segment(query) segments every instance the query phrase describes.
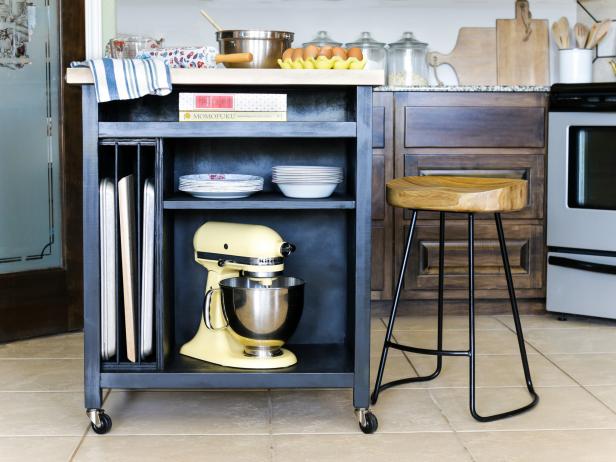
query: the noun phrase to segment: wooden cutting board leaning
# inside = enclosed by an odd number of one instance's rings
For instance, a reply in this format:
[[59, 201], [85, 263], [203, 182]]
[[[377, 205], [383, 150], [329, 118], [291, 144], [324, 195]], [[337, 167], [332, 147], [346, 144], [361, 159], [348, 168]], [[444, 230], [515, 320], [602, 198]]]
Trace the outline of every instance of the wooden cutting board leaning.
[[435, 68], [443, 64], [450, 64], [454, 69], [460, 85], [550, 85], [549, 58], [549, 45], [548, 20], [533, 20], [527, 0], [515, 0], [516, 19], [497, 19], [495, 28], [461, 28], [455, 48], [450, 54], [434, 52], [428, 54], [428, 63]]

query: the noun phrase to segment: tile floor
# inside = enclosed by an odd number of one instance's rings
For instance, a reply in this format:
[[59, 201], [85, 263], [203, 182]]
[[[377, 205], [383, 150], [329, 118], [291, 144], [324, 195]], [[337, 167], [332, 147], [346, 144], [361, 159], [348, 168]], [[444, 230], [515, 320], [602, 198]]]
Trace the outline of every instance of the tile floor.
[[[82, 334], [74, 334], [0, 345], [0, 461], [139, 461], [143, 460], [280, 461], [432, 461], [521, 462], [614, 461], [616, 452], [616, 323], [575, 318], [563, 323], [549, 315], [523, 317], [532, 374], [542, 401], [528, 414], [489, 424], [476, 423], [467, 410], [467, 360], [460, 358], [445, 358], [442, 375], [433, 382], [408, 385], [383, 392], [375, 409], [380, 425], [377, 435], [361, 435], [352, 411], [352, 394], [346, 390], [138, 392], [116, 390], [106, 393], [104, 407], [113, 419], [113, 432], [104, 436], [93, 435], [83, 410], [82, 375]], [[478, 404], [480, 412], [488, 413], [523, 404], [527, 398], [510, 317], [485, 315], [478, 320]], [[429, 347], [435, 346], [435, 319], [431, 317], [400, 317], [395, 334], [396, 340]], [[385, 379], [390, 379], [431, 372], [435, 359], [392, 351]], [[466, 318], [450, 316], [445, 319], [446, 348], [466, 347]], [[371, 362], [374, 376], [386, 323], [374, 317], [372, 331], [373, 346]]]

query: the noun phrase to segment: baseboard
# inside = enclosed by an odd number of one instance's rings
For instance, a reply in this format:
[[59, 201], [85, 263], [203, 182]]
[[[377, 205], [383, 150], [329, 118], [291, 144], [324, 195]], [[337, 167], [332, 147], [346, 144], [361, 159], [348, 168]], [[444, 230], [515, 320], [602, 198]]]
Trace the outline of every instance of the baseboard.
[[[437, 311], [437, 301], [401, 301], [398, 310], [399, 315], [435, 315]], [[508, 300], [478, 300], [475, 304], [475, 311], [477, 315], [486, 315], [511, 314], [511, 306]], [[546, 314], [545, 303], [545, 299], [518, 300], [518, 307], [521, 314], [531, 315]], [[468, 302], [463, 300], [457, 301], [451, 301], [449, 300], [445, 302], [444, 311], [445, 315], [468, 315]], [[388, 316], [391, 309], [391, 301], [372, 301], [371, 305], [372, 309], [372, 315], [379, 316]]]

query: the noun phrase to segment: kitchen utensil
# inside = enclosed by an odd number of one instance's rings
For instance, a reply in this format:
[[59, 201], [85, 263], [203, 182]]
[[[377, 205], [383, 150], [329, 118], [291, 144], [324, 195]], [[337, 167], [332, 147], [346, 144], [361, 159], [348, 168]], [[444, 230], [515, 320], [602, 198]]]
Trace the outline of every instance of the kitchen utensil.
[[223, 30], [216, 32], [216, 37], [219, 44], [219, 50], [222, 55], [241, 53], [251, 53], [253, 58], [251, 62], [224, 62], [226, 67], [235, 68], [278, 68], [278, 61], [282, 56], [284, 50], [291, 47], [295, 35], [291, 32], [280, 31], [240, 30]]
[[553, 22], [551, 27], [552, 31], [552, 35], [554, 42], [559, 49], [564, 49], [563, 41], [561, 37], [560, 26], [560, 24], [556, 21], [554, 22]]
[[582, 49], [586, 47], [590, 31], [586, 25], [578, 23], [574, 27], [574, 34], [576, 38], [577, 49], [578, 48]]
[[594, 24], [589, 35], [588, 41], [585, 47], [590, 49], [595, 48], [605, 37], [607, 35], [612, 24], [612, 20], [605, 20], [601, 22]]
[[559, 83], [589, 83], [593, 81], [593, 49], [577, 49], [563, 49], [559, 50]]
[[164, 41], [163, 38], [157, 40], [149, 37], [137, 36], [118, 36], [120, 37], [110, 39], [105, 48], [105, 56], [117, 59], [131, 59], [135, 58], [143, 52], [155, 49], [161, 48]]
[[223, 29], [206, 11], [202, 9], [200, 12], [209, 23], [218, 31], [222, 31]]
[[453, 51], [446, 55], [435, 51], [428, 54], [428, 63], [435, 68], [443, 64], [449, 64], [455, 71], [460, 85], [497, 85], [496, 28], [472, 28], [464, 27], [459, 30], [457, 41]]
[[251, 62], [253, 58], [252, 53], [241, 53], [222, 55], [217, 52], [216, 48], [212, 47], [181, 47], [179, 48], [162, 48], [145, 51], [139, 54], [138, 57], [143, 58], [147, 57], [161, 59], [169, 66], [175, 68], [214, 68], [221, 63], [247, 62]]
[[428, 44], [417, 40], [414, 36], [412, 32], [404, 32], [402, 37], [399, 41], [389, 44], [388, 61], [388, 85], [415, 86], [424, 86], [428, 84], [428, 69], [426, 60]]
[[563, 44], [563, 48], [566, 49], [570, 48], [570, 28], [568, 19], [565, 17], [561, 17], [557, 22], [559, 26], [560, 33], [561, 39], [561, 43]]
[[367, 60], [366, 69], [386, 69], [387, 59], [386, 43], [379, 42], [372, 38], [371, 34], [368, 32], [362, 32], [360, 37], [354, 42], [346, 43], [345, 48], [361, 48], [363, 55]]
[[[513, 20], [501, 19], [496, 20], [497, 64], [497, 80], [499, 85], [550, 85], [549, 58], [549, 26], [547, 20], [533, 20], [527, 0], [517, 0], [515, 6], [516, 14]], [[567, 48], [568, 46], [568, 31], [567, 33]]]
[[327, 31], [318, 31], [317, 35], [310, 41], [302, 44], [303, 47], [306, 47], [312, 45], [322, 48], [320, 47], [328, 46], [333, 48], [340, 47], [342, 43], [334, 40], [329, 36]]
[[[288, 367], [296, 363], [297, 359], [292, 352], [281, 347], [293, 332], [300, 318], [303, 305], [303, 280], [281, 277], [284, 267], [284, 258], [295, 252], [295, 246], [286, 242], [272, 229], [265, 226], [208, 221], [198, 229], [193, 240], [195, 261], [208, 269], [202, 315], [196, 336], [180, 348], [181, 354], [224, 366], [251, 369], [267, 369]], [[239, 278], [241, 272], [245, 277]]]
[[229, 328], [236, 334], [236, 338], [244, 345], [244, 354], [249, 357], [266, 358], [275, 357], [283, 353], [281, 348], [290, 338], [299, 323], [302, 314], [304, 299], [304, 280], [292, 277], [278, 277], [274, 279], [255, 279], [247, 277], [237, 277], [220, 281], [223, 309], [229, 324]]

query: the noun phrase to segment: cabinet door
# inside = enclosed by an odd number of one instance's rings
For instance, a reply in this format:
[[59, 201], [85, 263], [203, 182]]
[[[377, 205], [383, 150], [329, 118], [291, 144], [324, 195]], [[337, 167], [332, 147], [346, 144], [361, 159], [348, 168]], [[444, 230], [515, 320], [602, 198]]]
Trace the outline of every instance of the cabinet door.
[[[517, 295], [521, 298], [538, 298], [543, 296], [544, 264], [543, 226], [539, 224], [515, 223], [505, 222], [504, 227], [510, 263]], [[438, 282], [439, 222], [432, 221], [419, 221], [404, 282], [403, 299], [437, 299]], [[475, 280], [477, 297], [492, 299], [507, 299], [508, 295], [496, 229], [494, 221], [482, 220], [475, 222]], [[445, 260], [445, 298], [450, 299], [466, 299], [468, 295], [468, 260], [467, 221], [451, 220], [446, 225]], [[408, 232], [408, 223], [397, 228], [397, 241], [404, 242]], [[396, 255], [396, 263], [400, 263], [402, 255]]]
[[[544, 202], [545, 184], [544, 157], [540, 155], [519, 153], [513, 154], [443, 154], [436, 152], [429, 154], [403, 154], [403, 176], [425, 176], [429, 175], [452, 176], [468, 176], [522, 179], [528, 181], [528, 206], [520, 212], [503, 214], [503, 219], [542, 219], [544, 215]], [[438, 214], [422, 213], [421, 218], [426, 219], [438, 219]], [[448, 218], [464, 218], [464, 214], [452, 214]], [[410, 212], [404, 211], [404, 218], [410, 221]]]
[[392, 179], [394, 174], [393, 155], [393, 94], [385, 92], [375, 92], [373, 102], [373, 167], [372, 190], [372, 258], [371, 299], [376, 300], [390, 299], [392, 292], [393, 237], [394, 233], [393, 212], [386, 202], [385, 193], [386, 182]]

